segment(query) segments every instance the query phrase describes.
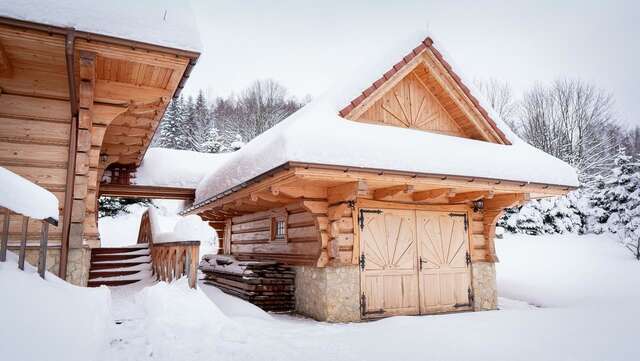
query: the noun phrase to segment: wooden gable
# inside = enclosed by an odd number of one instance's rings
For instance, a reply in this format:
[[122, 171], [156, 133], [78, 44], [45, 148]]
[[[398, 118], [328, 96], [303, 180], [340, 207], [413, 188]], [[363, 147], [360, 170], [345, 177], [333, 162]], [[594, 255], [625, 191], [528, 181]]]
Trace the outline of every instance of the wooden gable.
[[431, 39], [426, 39], [423, 43], [368, 88], [361, 95], [339, 112], [341, 116], [354, 121], [409, 128], [501, 144], [509, 144], [508, 140], [454, 72], [434, 47]]

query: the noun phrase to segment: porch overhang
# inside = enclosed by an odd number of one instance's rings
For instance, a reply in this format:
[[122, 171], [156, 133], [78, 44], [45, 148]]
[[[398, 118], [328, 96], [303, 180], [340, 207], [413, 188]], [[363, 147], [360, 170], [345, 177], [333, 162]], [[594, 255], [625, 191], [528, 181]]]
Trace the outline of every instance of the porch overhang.
[[191, 188], [168, 187], [156, 186], [134, 185], [108, 184], [102, 184], [99, 189], [99, 196], [134, 198], [167, 199], [182, 200], [193, 201], [195, 198], [195, 190]]

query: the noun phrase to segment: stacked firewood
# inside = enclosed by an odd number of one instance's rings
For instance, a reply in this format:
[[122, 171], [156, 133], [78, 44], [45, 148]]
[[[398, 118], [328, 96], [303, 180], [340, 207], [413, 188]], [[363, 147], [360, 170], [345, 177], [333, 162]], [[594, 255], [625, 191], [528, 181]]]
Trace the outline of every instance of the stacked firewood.
[[200, 263], [199, 268], [204, 275], [204, 283], [217, 287], [227, 294], [233, 295], [252, 303], [266, 311], [277, 312], [289, 312], [295, 309], [295, 273], [291, 268], [283, 266], [277, 262], [266, 261], [239, 261], [232, 257], [219, 255], [205, 255]]

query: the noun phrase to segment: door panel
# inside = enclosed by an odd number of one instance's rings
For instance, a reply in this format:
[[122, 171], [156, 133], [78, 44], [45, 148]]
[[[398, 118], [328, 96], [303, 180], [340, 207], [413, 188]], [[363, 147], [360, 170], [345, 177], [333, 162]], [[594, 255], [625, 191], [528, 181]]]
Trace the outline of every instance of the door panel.
[[398, 315], [417, 314], [419, 310], [419, 300], [417, 264], [417, 252], [414, 211], [385, 209], [381, 214], [363, 212], [364, 227], [360, 233], [361, 250], [365, 258], [365, 267], [361, 274], [361, 283], [362, 291], [366, 299], [365, 316]]
[[421, 265], [419, 272], [420, 294], [420, 313], [433, 313], [466, 310], [472, 308], [469, 303], [470, 281], [470, 270], [466, 262], [469, 246], [464, 217], [454, 216], [444, 212], [436, 212], [416, 211], [418, 250], [419, 261]]

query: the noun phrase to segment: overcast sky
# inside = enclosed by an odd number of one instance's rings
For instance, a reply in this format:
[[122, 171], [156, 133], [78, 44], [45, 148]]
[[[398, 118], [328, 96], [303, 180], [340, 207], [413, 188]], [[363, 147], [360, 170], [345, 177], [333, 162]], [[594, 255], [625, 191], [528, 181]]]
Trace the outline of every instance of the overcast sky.
[[495, 78], [509, 82], [518, 94], [536, 83], [547, 83], [558, 77], [570, 77], [584, 79], [614, 94], [618, 116], [627, 124], [640, 125], [640, 69], [640, 1], [516, 1], [340, 0], [311, 1], [303, 0], [241, 0], [191, 0], [200, 30], [204, 51], [187, 85], [186, 94], [194, 93], [202, 87], [211, 95], [223, 95], [240, 90], [256, 78], [272, 78], [283, 84], [294, 95], [301, 98], [307, 95], [318, 96], [334, 82], [346, 76], [347, 64], [360, 64], [369, 58], [377, 59], [396, 42], [418, 31], [431, 31], [466, 75], [475, 78]]

